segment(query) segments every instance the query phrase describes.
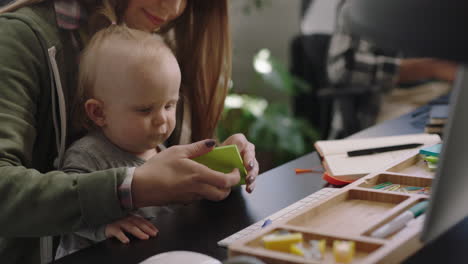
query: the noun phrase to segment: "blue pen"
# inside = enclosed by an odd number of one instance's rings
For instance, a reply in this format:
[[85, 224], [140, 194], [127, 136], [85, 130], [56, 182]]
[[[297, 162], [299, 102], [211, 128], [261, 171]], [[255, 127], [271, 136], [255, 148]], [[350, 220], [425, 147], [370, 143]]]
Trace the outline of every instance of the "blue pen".
[[272, 223], [272, 220], [268, 219], [267, 218], [261, 227], [262, 228], [266, 227]]

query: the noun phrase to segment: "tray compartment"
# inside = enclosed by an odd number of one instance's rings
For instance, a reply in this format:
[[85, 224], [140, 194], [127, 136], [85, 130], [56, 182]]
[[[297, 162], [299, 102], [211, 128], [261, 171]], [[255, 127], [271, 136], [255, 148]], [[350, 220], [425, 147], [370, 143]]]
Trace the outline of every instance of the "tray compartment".
[[354, 235], [358, 236], [377, 222], [381, 221], [384, 214], [410, 197], [405, 194], [395, 194], [391, 192], [386, 193], [355, 189], [351, 189], [326, 201], [298, 215], [286, 223], [289, 225], [296, 226], [327, 233], [339, 235], [339, 234]]
[[[382, 173], [369, 178], [364, 179], [361, 184], [357, 185], [360, 187], [373, 189], [371, 188], [375, 186], [387, 182], [391, 182], [392, 184], [396, 184], [400, 185], [400, 188], [409, 187], [419, 187], [423, 188], [432, 186], [432, 179], [425, 177], [407, 176], [403, 175], [386, 173]], [[378, 190], [402, 193], [400, 190], [391, 191], [387, 190], [379, 189], [375, 189]], [[418, 194], [418, 190], [413, 191], [409, 190], [408, 193]]]
[[428, 177], [433, 178], [435, 174], [435, 171], [430, 170], [423, 159], [420, 154], [417, 154], [391, 167], [386, 171], [390, 172], [394, 172], [402, 174], [417, 176]]
[[[370, 234], [374, 231], [391, 221], [410, 208], [420, 202], [425, 201], [428, 199], [422, 198], [419, 199], [412, 199], [413, 201], [406, 206], [397, 211], [392, 215], [379, 223], [373, 226], [364, 232], [362, 235], [365, 236], [371, 237]], [[395, 232], [384, 238], [380, 238], [386, 240], [391, 239], [395, 236], [402, 232], [406, 231], [409, 228], [405, 227]], [[421, 214], [420, 216], [416, 218], [417, 222], [421, 222], [422, 223]], [[418, 227], [422, 228], [422, 224]]]
[[[252, 240], [245, 243], [242, 249], [238, 249], [235, 251], [244, 251], [250, 255], [252, 254], [268, 263], [335, 263], [332, 248], [333, 240], [340, 240], [355, 241], [355, 254], [352, 263], [361, 263], [370, 254], [381, 247], [382, 243], [373, 242], [357, 239], [351, 239], [341, 236], [335, 236], [305, 231], [299, 228], [298, 229], [288, 226], [284, 226], [284, 228], [278, 227]], [[275, 251], [264, 248], [262, 240], [263, 235], [267, 235], [278, 231], [279, 230], [286, 230], [292, 232], [298, 232], [302, 233], [304, 241], [326, 239], [326, 248], [323, 260], [318, 261], [310, 259], [308, 260], [303, 257], [284, 252]], [[269, 257], [274, 256], [274, 259]], [[241, 254], [243, 252], [237, 252]]]

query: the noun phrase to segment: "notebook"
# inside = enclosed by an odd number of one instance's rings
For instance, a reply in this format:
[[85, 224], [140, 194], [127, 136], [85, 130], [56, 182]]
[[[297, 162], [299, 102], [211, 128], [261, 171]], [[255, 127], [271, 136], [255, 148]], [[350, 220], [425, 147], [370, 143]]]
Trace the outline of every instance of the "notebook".
[[317, 141], [314, 146], [321, 157], [324, 167], [329, 175], [340, 180], [347, 181], [353, 181], [363, 176], [391, 165], [401, 159], [401, 155], [406, 155], [420, 148], [399, 150], [367, 155], [352, 157], [348, 157], [347, 152], [361, 149], [382, 147], [405, 144], [420, 143], [426, 146], [433, 145], [441, 142], [440, 136], [431, 134], [412, 134], [405, 135], [356, 139], [330, 140], [326, 141]]
[[448, 118], [449, 109], [449, 105], [432, 105], [431, 108], [429, 115], [429, 124], [437, 125], [438, 124], [444, 124], [447, 122]]
[[442, 149], [442, 144], [436, 144], [431, 146], [425, 147], [420, 149], [419, 153], [423, 155], [429, 156], [433, 156], [438, 157]]
[[436, 134], [442, 135], [444, 128], [444, 124], [426, 124], [425, 127], [424, 131], [425, 133]]
[[440, 135], [442, 134], [444, 127], [444, 126], [448, 119], [449, 107], [449, 105], [445, 104], [441, 104], [439, 105], [432, 105], [429, 114], [429, 119], [426, 124], [425, 127], [425, 132], [428, 133], [436, 133]]

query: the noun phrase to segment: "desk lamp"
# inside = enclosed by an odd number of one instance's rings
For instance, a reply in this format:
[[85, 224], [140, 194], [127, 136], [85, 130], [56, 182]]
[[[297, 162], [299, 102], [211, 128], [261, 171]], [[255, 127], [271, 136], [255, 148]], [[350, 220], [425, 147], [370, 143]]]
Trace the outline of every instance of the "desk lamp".
[[422, 234], [421, 240], [425, 242], [431, 241], [468, 216], [468, 65], [468, 1], [457, 0], [348, 0], [343, 8], [343, 12], [345, 27], [350, 33], [358, 35], [371, 41], [383, 48], [391, 48], [400, 50], [413, 57], [430, 57], [455, 61], [460, 63], [452, 94], [449, 120], [444, 132], [444, 142], [440, 161], [433, 184], [433, 191]]

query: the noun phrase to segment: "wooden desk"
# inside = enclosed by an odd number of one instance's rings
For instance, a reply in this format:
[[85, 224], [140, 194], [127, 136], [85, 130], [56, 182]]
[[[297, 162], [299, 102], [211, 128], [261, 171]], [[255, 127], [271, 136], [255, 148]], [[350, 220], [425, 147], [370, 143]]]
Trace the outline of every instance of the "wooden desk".
[[[251, 194], [246, 193], [244, 189], [236, 188], [226, 200], [219, 202], [213, 202], [203, 201], [186, 206], [180, 206], [162, 216], [156, 224], [160, 231], [157, 237], [146, 241], [134, 240], [127, 246], [114, 239], [105, 241], [56, 261], [55, 263], [137, 263], [155, 254], [173, 250], [189, 250], [209, 255], [221, 260], [227, 258], [227, 249], [217, 246], [217, 241], [242, 229], [322, 188], [325, 183], [318, 174], [294, 174], [294, 168], [308, 168], [321, 164], [316, 153], [311, 153], [293, 161], [266, 172], [258, 177], [255, 191]], [[418, 133], [423, 131], [424, 123], [420, 120], [423, 116], [410, 113], [394, 120], [388, 121], [355, 134], [353, 137], [366, 137]]]

